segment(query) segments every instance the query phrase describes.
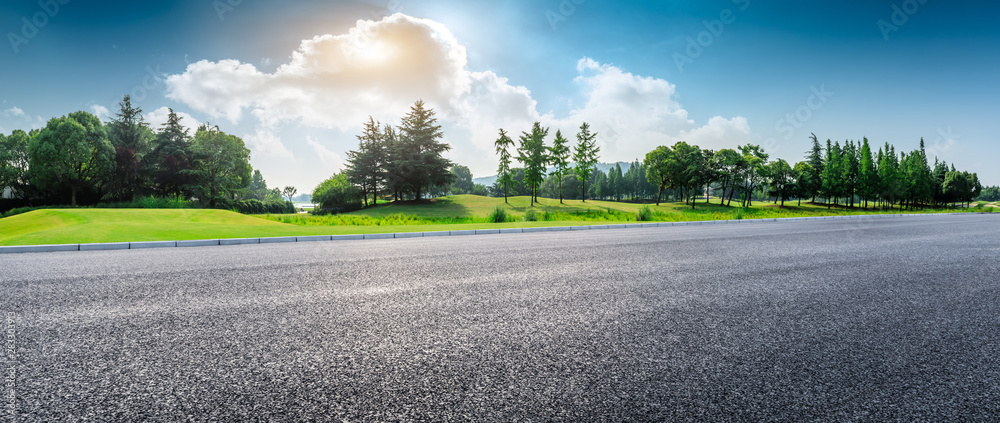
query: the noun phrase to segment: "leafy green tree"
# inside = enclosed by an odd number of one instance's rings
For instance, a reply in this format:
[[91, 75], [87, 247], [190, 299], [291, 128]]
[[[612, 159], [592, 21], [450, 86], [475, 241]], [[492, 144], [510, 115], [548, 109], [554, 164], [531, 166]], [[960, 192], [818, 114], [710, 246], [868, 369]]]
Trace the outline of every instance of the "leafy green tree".
[[577, 135], [577, 143], [573, 158], [575, 162], [574, 172], [581, 183], [582, 202], [586, 202], [587, 183], [593, 173], [595, 166], [598, 162], [598, 154], [600, 150], [596, 143], [597, 133], [591, 133], [589, 123], [583, 122]]
[[319, 205], [321, 209], [335, 209], [356, 204], [361, 203], [362, 199], [362, 192], [348, 179], [346, 173], [336, 174], [324, 181], [314, 189], [311, 199], [311, 203]]
[[693, 209], [695, 205], [693, 200], [696, 188], [701, 184], [701, 177], [706, 167], [703, 154], [698, 146], [692, 146], [683, 141], [678, 141], [672, 148], [675, 158], [674, 162], [675, 166], [671, 168], [672, 175], [671, 179], [675, 181], [678, 188], [680, 188], [686, 204], [690, 203]]
[[147, 162], [153, 166], [153, 182], [158, 193], [164, 196], [173, 195], [189, 197], [194, 183], [192, 171], [193, 161], [191, 139], [188, 129], [181, 125], [181, 118], [170, 108], [167, 120], [159, 130], [153, 142], [154, 146]]
[[267, 184], [260, 171], [255, 169], [253, 171], [248, 190], [251, 198], [261, 201], [265, 201], [268, 195], [269, 188], [268, 190]]
[[293, 201], [293, 197], [298, 193], [297, 188], [296, 188], [292, 186], [286, 186], [281, 191], [283, 196], [288, 198], [287, 202], [288, 201], [291, 202]]
[[399, 131], [399, 145], [394, 157], [397, 162], [396, 167], [402, 178], [404, 187], [414, 194], [415, 199], [421, 199], [424, 192], [432, 187], [450, 184], [453, 180], [453, 176], [449, 169], [453, 164], [441, 155], [451, 149], [450, 145], [441, 141], [444, 136], [433, 110], [425, 107], [423, 100], [418, 100], [403, 119]]
[[508, 191], [514, 184], [510, 167], [512, 160], [510, 149], [514, 146], [514, 142], [503, 129], [499, 129], [499, 137], [495, 142], [496, 153], [500, 156], [498, 171], [498, 176], [497, 183], [502, 187], [505, 203], [508, 203]]
[[472, 195], [483, 196], [489, 196], [490, 194], [489, 190], [485, 185], [477, 183], [473, 184], [473, 189], [471, 193]]
[[792, 167], [782, 158], [768, 164], [769, 171], [770, 191], [770, 195], [774, 197], [776, 203], [780, 198], [781, 204], [782, 208], [785, 201], [795, 195], [796, 186], [795, 185], [795, 174]]
[[520, 145], [517, 159], [524, 165], [525, 182], [530, 189], [531, 195], [531, 206], [537, 201], [537, 193], [539, 185], [543, 182], [547, 164], [550, 160], [547, 154], [547, 149], [544, 144], [544, 139], [548, 134], [548, 128], [542, 128], [541, 123], [536, 121], [533, 125], [531, 132], [523, 132], [520, 138]]
[[0, 193], [5, 188], [10, 188], [13, 195], [20, 198], [25, 196], [28, 185], [28, 176], [29, 156], [28, 152], [29, 142], [28, 134], [21, 130], [14, 130], [11, 135], [6, 137], [0, 134]]
[[767, 163], [769, 156], [760, 146], [748, 144], [738, 147], [743, 157], [746, 166], [742, 169], [743, 173], [742, 178], [745, 182], [744, 191], [745, 195], [743, 207], [748, 207], [752, 206], [752, 196], [755, 191], [768, 177], [768, 170]]
[[981, 195], [983, 188], [978, 178], [977, 174], [965, 172], [951, 171], [946, 174], [944, 185], [944, 191], [949, 202], [959, 202], [968, 204]]
[[570, 166], [570, 148], [566, 139], [562, 136], [561, 131], [557, 130], [553, 144], [549, 149], [549, 157], [554, 169], [549, 175], [555, 176], [558, 189], [558, 194], [561, 205], [563, 202], [563, 181], [564, 177], [570, 174], [572, 170]]
[[77, 206], [77, 194], [81, 189], [98, 187], [104, 184], [114, 168], [114, 148], [108, 140], [106, 132], [99, 119], [87, 112], [80, 111], [72, 113], [67, 117], [49, 119], [46, 127], [30, 139], [28, 147], [31, 183], [42, 189], [54, 190], [66, 187], [71, 190], [71, 206]]
[[452, 194], [471, 194], [474, 188], [473, 175], [468, 167], [460, 165], [454, 165], [451, 170], [451, 171], [455, 178], [455, 183], [454, 181], [451, 187]]
[[815, 178], [815, 172], [811, 165], [807, 162], [797, 162], [793, 169], [793, 173], [795, 178], [795, 192], [794, 196], [798, 199], [798, 205], [801, 206], [801, 201], [803, 197], [807, 197], [816, 191], [812, 190], [817, 184], [813, 178]]
[[935, 164], [933, 170], [933, 200], [935, 204], [942, 205], [947, 203], [947, 198], [945, 197], [943, 187], [946, 175], [949, 170], [948, 166], [946, 162], [935, 159]]
[[951, 171], [946, 174], [944, 185], [944, 192], [949, 203], [964, 201], [965, 193], [970, 191], [970, 182], [965, 175], [957, 171]]
[[210, 208], [215, 208], [219, 199], [232, 200], [237, 192], [247, 188], [251, 181], [251, 167], [249, 163], [250, 150], [246, 148], [243, 140], [235, 136], [224, 133], [217, 127], [212, 128], [207, 125], [202, 125], [195, 135], [192, 148], [193, 158], [193, 168], [190, 172], [194, 178], [194, 191], [198, 198], [208, 202]]
[[676, 158], [672, 149], [666, 146], [660, 146], [645, 155], [644, 163], [646, 167], [646, 179], [653, 185], [657, 187], [656, 206], [660, 204], [663, 191], [674, 186], [672, 170], [675, 166]]
[[699, 161], [699, 165], [700, 169], [697, 177], [699, 188], [703, 187], [705, 190], [706, 204], [710, 203], [711, 191], [711, 186], [724, 177], [714, 165], [713, 159], [716, 151], [709, 149], [701, 149], [702, 157]]
[[722, 149], [714, 154], [711, 161], [713, 168], [717, 171], [722, 183], [721, 189], [722, 193], [719, 205], [726, 204], [727, 194], [730, 202], [736, 189], [737, 178], [740, 174], [740, 170], [745, 167], [745, 159], [741, 154], [731, 149]]
[[989, 186], [981, 189], [980, 194], [977, 198], [978, 201], [984, 201], [993, 202], [1000, 201], [1000, 186]]

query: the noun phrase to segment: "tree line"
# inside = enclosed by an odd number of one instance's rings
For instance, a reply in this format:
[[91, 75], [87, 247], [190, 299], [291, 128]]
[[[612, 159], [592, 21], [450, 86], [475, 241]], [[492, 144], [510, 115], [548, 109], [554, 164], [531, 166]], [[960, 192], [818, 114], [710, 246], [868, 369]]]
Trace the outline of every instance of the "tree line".
[[[581, 163], [566, 163], [565, 141], [558, 131], [550, 148], [543, 143], [549, 131], [536, 122], [530, 132], [524, 132], [516, 156], [511, 153], [514, 143], [502, 128], [495, 144], [499, 158], [498, 178], [490, 191], [493, 196], [523, 195], [537, 197], [581, 199], [594, 198], [618, 201], [639, 201], [654, 200], [658, 204], [667, 196], [694, 206], [698, 198], [704, 197], [706, 203], [712, 196], [728, 207], [735, 198], [740, 206], [749, 207], [757, 200], [768, 199], [781, 204], [793, 199], [815, 202], [820, 199], [829, 207], [836, 206], [891, 209], [939, 206], [959, 202], [968, 203], [981, 196], [986, 200], [997, 194], [996, 188], [983, 188], [976, 174], [957, 170], [936, 158], [930, 163], [921, 138], [919, 149], [897, 154], [895, 147], [887, 142], [874, 152], [868, 140], [837, 142], [827, 140], [825, 148], [814, 134], [810, 137], [813, 146], [802, 160], [793, 166], [783, 159], [772, 160], [761, 146], [750, 144], [714, 151], [680, 141], [671, 146], [660, 146], [647, 154], [642, 162], [635, 160], [624, 173], [619, 163], [605, 173], [590, 164], [588, 175], [580, 174]], [[592, 141], [588, 126], [584, 123], [580, 132]], [[570, 168], [578, 178], [562, 178]], [[512, 160], [518, 160], [524, 167], [511, 168]], [[549, 176], [545, 177], [546, 166], [551, 166]]]
[[782, 204], [789, 199], [811, 198], [814, 203], [819, 197], [830, 207], [837, 205], [852, 207], [891, 209], [895, 207], [911, 209], [960, 202], [969, 203], [981, 194], [982, 187], [975, 173], [960, 172], [935, 158], [933, 166], [929, 162], [922, 138], [919, 149], [898, 153], [893, 145], [886, 143], [874, 153], [866, 137], [859, 142], [848, 140], [843, 143], [827, 140], [825, 148], [812, 133], [812, 146], [804, 160], [792, 166], [783, 159], [769, 161], [769, 156], [760, 146], [748, 144], [732, 149], [704, 150], [681, 141], [671, 147], [661, 146], [646, 155], [647, 179], [661, 194], [664, 189], [681, 190], [684, 201], [693, 205], [697, 196], [713, 193], [720, 198], [720, 204], [729, 205], [736, 194], [741, 206], [750, 206], [756, 194], [764, 194]]
[[[130, 96], [125, 95], [115, 116], [105, 125], [93, 114], [81, 111], [48, 120], [45, 127], [28, 131], [16, 130], [9, 135], [0, 134], [0, 188], [8, 187], [16, 200], [24, 205], [92, 204], [100, 202], [129, 202], [144, 196], [189, 199], [194, 198], [207, 207], [293, 210], [282, 198], [295, 195], [295, 187], [269, 188], [260, 172], [250, 166], [250, 151], [239, 137], [224, 133], [217, 126], [201, 125], [193, 136], [181, 123], [181, 118], [171, 109], [166, 123], [155, 132], [144, 120], [141, 108], [132, 105]], [[265, 208], [255, 203], [237, 203], [252, 200], [273, 205]]]
[[[550, 128], [543, 128], [540, 122], [535, 121], [530, 132], [523, 132], [519, 139], [520, 143], [514, 152], [515, 144], [504, 129], [499, 129], [499, 138], [493, 143], [500, 158], [497, 177], [497, 184], [507, 202], [510, 191], [520, 186], [526, 187], [531, 199], [531, 206], [537, 201], [540, 188], [548, 176], [553, 182], [554, 189], [561, 203], [565, 197], [565, 183], [572, 178], [579, 181], [580, 198], [585, 202], [587, 197], [587, 184], [594, 175], [600, 149], [597, 145], [597, 133], [591, 132], [588, 122], [582, 123], [576, 136], [577, 141], [575, 148], [571, 150], [568, 140], [564, 138], [560, 130], [556, 131], [552, 146], [545, 146], [545, 139], [548, 135]], [[524, 166], [517, 172], [511, 166], [513, 158]], [[551, 171], [547, 171], [550, 164], [554, 167]]]

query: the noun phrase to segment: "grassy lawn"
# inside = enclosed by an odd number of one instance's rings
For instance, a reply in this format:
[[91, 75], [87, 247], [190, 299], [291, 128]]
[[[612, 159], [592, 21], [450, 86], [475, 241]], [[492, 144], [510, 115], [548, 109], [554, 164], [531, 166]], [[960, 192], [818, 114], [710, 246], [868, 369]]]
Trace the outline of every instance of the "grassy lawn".
[[[181, 209], [44, 209], [0, 219], [0, 245], [29, 245], [143, 241], [322, 235], [399, 232], [421, 232], [474, 229], [558, 226], [629, 222], [636, 220], [636, 214], [643, 205], [617, 202], [567, 200], [561, 205], [558, 200], [541, 199], [541, 204], [530, 208], [528, 197], [512, 197], [508, 205], [501, 199], [465, 195], [448, 197], [420, 203], [388, 204], [338, 216], [280, 215], [249, 216], [221, 210]], [[840, 215], [896, 213], [900, 210], [882, 211], [835, 208], [829, 209], [821, 205], [787, 203], [784, 208], [768, 203], [756, 203], [750, 210], [705, 203], [701, 201], [694, 209], [681, 203], [663, 203], [659, 206], [650, 204], [652, 221], [678, 221], [771, 218]], [[506, 207], [511, 217], [507, 223], [488, 223], [486, 216], [497, 206]], [[534, 210], [537, 221], [523, 221], [529, 210]], [[932, 210], [929, 212], [948, 212], [956, 210]]]

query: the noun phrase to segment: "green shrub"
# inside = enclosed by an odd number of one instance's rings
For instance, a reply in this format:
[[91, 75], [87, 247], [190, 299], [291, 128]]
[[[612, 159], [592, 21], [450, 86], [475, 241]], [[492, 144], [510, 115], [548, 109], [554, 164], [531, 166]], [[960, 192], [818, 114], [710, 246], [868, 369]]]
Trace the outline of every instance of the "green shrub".
[[488, 221], [492, 223], [505, 223], [508, 219], [508, 215], [507, 211], [504, 207], [500, 206], [496, 206], [492, 212], [488, 216]]
[[43, 208], [44, 207], [18, 207], [20, 208], [15, 208], [8, 211], [2, 214], [2, 217], [9, 217], [25, 213]]
[[255, 199], [233, 201], [223, 200], [217, 200], [215, 208], [229, 210], [244, 214], [294, 214], [296, 211], [293, 203], [285, 201], [271, 201], [265, 202]]
[[524, 221], [536, 221], [538, 220], [538, 216], [535, 210], [533, 209], [528, 209], [525, 214], [523, 218]]
[[652, 220], [653, 214], [653, 210], [649, 206], [643, 205], [638, 211], [636, 215], [636, 221], [648, 221]]

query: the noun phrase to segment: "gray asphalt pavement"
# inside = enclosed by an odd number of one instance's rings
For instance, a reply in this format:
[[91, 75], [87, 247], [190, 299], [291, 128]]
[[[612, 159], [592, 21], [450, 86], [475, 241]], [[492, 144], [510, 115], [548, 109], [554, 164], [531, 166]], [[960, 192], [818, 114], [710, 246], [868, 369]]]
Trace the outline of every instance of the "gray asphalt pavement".
[[0, 313], [12, 313], [14, 361], [6, 363], [3, 375], [17, 374], [2, 396], [5, 418], [11, 387], [18, 421], [299, 421], [998, 421], [1000, 410], [1000, 214], [709, 226], [174, 249], [0, 255]]

